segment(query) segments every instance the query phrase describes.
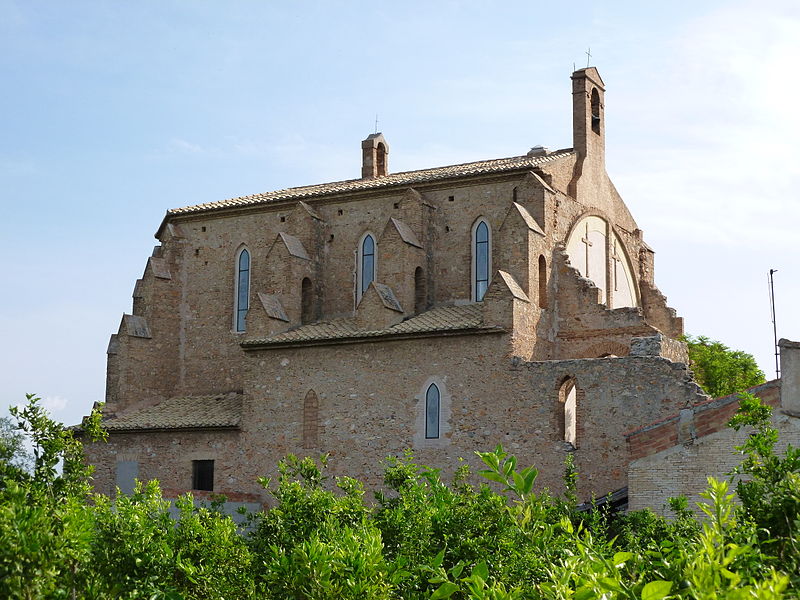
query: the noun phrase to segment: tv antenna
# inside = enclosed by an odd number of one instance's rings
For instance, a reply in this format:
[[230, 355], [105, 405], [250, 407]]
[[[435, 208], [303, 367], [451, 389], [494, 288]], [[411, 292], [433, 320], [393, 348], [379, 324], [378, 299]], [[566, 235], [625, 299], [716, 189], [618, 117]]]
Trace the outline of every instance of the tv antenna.
[[775, 303], [774, 286], [773, 275], [778, 271], [775, 269], [769, 269], [769, 289], [771, 309], [771, 314], [773, 327], [774, 341], [775, 367], [776, 375], [776, 379], [780, 379], [779, 351], [776, 322]]

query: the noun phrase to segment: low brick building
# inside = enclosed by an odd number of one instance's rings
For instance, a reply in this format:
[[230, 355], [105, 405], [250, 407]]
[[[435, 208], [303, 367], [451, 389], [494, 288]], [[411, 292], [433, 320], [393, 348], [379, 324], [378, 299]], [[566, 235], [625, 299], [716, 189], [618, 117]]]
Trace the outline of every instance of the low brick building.
[[654, 284], [654, 254], [605, 171], [605, 87], [595, 68], [572, 73], [573, 148], [550, 151], [539, 145], [521, 156], [391, 174], [388, 143], [382, 134], [369, 135], [361, 144], [361, 178], [301, 187], [169, 210], [157, 232], [159, 242], [133, 292], [133, 308], [109, 343], [105, 419], [111, 442], [89, 446], [98, 490], [130, 489], [133, 478], [158, 478], [171, 494], [191, 489], [221, 492], [238, 501], [264, 502], [256, 477], [274, 474], [277, 461], [286, 454], [329, 454], [332, 474], [359, 476], [373, 486], [380, 482], [383, 458], [412, 448], [422, 463], [452, 471], [459, 456], [475, 464], [474, 450], [487, 450], [502, 442], [524, 464], [538, 465], [541, 483], [559, 492], [565, 454], [572, 451], [581, 474], [581, 496], [601, 495], [627, 485], [628, 447], [623, 433], [669, 415], [703, 397], [687, 369], [681, 322]]
[[[724, 479], [743, 460], [734, 447], [742, 445], [751, 432], [747, 427], [736, 431], [726, 426], [739, 408], [739, 395], [735, 394], [717, 399], [709, 399], [687, 406], [663, 419], [646, 425], [626, 434], [631, 454], [629, 473], [629, 508], [633, 510], [649, 507], [662, 514], [670, 514], [666, 506], [669, 498], [681, 495], [688, 497], [691, 508], [701, 501], [699, 494], [706, 489], [708, 476]], [[785, 449], [788, 444], [800, 448], [800, 343], [783, 339], [779, 342], [780, 352], [780, 378], [747, 390], [772, 408], [772, 424], [779, 432], [778, 450]]]

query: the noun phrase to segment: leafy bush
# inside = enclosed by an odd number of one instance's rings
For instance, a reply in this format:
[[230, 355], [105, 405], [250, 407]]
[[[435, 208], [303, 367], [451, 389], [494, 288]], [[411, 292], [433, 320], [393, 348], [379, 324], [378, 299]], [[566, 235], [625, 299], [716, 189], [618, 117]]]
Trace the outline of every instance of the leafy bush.
[[[769, 423], [769, 409], [745, 395], [732, 427], [753, 427], [753, 433], [738, 450], [746, 457], [736, 473], [745, 477], [731, 494], [728, 482], [709, 479], [701, 521], [696, 520], [683, 497], [670, 502], [676, 518], [668, 520], [646, 511], [614, 516], [600, 510], [580, 512], [576, 506], [574, 464], [568, 461], [565, 470], [566, 499], [535, 490], [537, 471], [532, 467], [521, 468], [501, 447], [478, 455], [486, 467], [478, 473], [488, 482], [474, 487], [467, 466], [461, 465], [448, 485], [437, 470], [415, 464], [412, 454], [386, 461], [384, 489], [367, 505], [362, 484], [351, 478], [327, 481], [324, 456], [319, 461], [291, 456], [280, 462], [278, 482], [261, 481], [273, 498], [272, 508], [249, 516], [249, 532], [244, 536], [231, 519], [212, 507], [198, 506], [188, 493], [172, 503], [163, 498], [157, 482], [137, 483], [133, 494], [112, 499], [90, 493], [79, 441], [45, 414], [34, 397], [15, 414], [17, 425], [34, 439], [32, 471], [10, 466], [14, 452], [0, 455], [0, 598], [184, 599], [478, 599], [482, 600], [624, 598], [641, 600], [727, 598], [776, 598], [799, 595], [800, 452], [790, 447], [782, 457], [775, 452], [776, 433]], [[84, 425], [88, 433], [96, 430], [97, 416]]]

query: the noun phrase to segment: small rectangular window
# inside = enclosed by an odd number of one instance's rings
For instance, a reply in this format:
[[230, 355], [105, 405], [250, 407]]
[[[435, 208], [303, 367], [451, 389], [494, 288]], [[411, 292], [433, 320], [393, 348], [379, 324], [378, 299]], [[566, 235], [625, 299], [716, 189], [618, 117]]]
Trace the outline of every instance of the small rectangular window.
[[193, 467], [192, 482], [192, 489], [196, 490], [213, 491], [214, 471], [214, 460], [195, 460], [191, 462]]

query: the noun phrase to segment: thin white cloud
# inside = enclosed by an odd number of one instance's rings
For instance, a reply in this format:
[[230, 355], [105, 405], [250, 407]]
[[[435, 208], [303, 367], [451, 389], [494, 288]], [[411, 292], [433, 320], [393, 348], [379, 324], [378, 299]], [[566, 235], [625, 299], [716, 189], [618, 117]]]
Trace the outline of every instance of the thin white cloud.
[[57, 396], [48, 396], [43, 398], [41, 404], [45, 409], [49, 412], [53, 413], [61, 411], [65, 409], [69, 403], [68, 399], [61, 396], [55, 395]]
[[[800, 169], [793, 146], [800, 133], [800, 122], [791, 107], [800, 90], [800, 79], [785, 76], [793, 71], [795, 59], [800, 53], [800, 18], [788, 16], [759, 18], [752, 6], [740, 4], [725, 7], [688, 23], [674, 41], [669, 63], [652, 66], [648, 91], [635, 99], [640, 105], [627, 112], [642, 135], [628, 159], [631, 163], [622, 176], [616, 178], [628, 197], [647, 199], [637, 211], [644, 219], [656, 221], [678, 239], [702, 239], [727, 246], [790, 239], [794, 225], [800, 218], [800, 204], [786, 201], [800, 185]], [[643, 150], [658, 140], [658, 156]]]

